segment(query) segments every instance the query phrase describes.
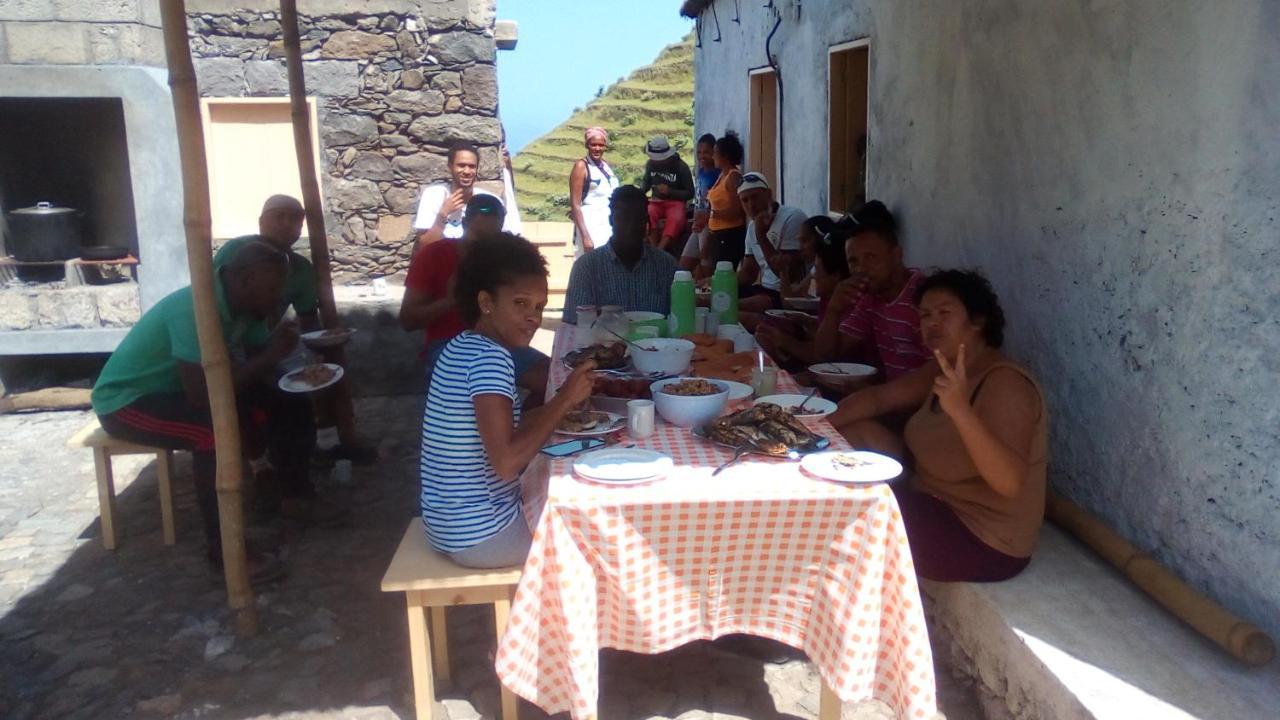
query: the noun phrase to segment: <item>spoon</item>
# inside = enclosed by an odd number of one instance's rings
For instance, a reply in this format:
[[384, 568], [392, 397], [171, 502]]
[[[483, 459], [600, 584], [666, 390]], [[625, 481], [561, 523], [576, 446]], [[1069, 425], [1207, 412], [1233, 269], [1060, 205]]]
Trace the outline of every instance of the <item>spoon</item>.
[[807, 402], [813, 398], [818, 391], [816, 386], [803, 401], [794, 409], [793, 414], [799, 415], [804, 414], [804, 409]]
[[605, 328], [607, 332], [613, 335], [627, 344], [640, 350], [648, 352], [657, 352], [657, 348], [643, 347], [617, 333], [609, 328]]

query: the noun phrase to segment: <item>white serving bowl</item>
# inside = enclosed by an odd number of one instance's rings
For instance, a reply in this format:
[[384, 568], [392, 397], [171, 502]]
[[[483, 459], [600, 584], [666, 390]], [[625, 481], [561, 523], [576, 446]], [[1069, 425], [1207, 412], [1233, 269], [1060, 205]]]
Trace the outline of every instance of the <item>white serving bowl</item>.
[[708, 381], [720, 388], [720, 392], [713, 395], [689, 396], [675, 395], [663, 392], [662, 388], [669, 384], [680, 382], [688, 378], [668, 378], [652, 383], [650, 388], [658, 415], [668, 422], [680, 427], [690, 428], [705, 425], [722, 414], [728, 401], [729, 389], [724, 383], [714, 380]]
[[878, 373], [877, 369], [868, 365], [856, 363], [829, 362], [812, 365], [806, 368], [822, 385], [848, 392], [870, 385]]
[[[635, 341], [635, 346], [629, 346], [628, 351], [636, 370], [645, 373], [653, 373], [658, 372], [675, 376], [688, 370], [695, 348], [694, 343], [688, 340], [675, 338], [652, 338]], [[643, 350], [638, 348], [652, 348], [652, 350]]]

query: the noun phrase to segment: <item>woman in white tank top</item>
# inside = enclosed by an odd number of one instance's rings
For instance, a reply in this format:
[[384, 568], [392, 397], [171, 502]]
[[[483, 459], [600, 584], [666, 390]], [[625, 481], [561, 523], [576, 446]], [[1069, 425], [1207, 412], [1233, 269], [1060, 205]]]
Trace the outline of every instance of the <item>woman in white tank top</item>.
[[587, 153], [584, 158], [575, 162], [570, 178], [570, 208], [569, 216], [575, 227], [574, 242], [576, 255], [608, 244], [611, 235], [609, 200], [614, 190], [618, 188], [619, 182], [609, 165], [604, 161], [603, 156], [608, 144], [608, 137], [604, 128], [594, 127], [586, 130], [584, 136]]

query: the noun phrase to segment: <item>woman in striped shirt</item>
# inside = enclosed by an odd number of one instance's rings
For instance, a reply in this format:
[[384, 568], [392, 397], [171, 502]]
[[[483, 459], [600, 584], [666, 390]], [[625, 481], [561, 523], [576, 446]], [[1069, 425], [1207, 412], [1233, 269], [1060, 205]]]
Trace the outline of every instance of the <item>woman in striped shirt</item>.
[[569, 411], [590, 397], [592, 362], [578, 367], [554, 397], [541, 407], [522, 414], [517, 393], [511, 350], [528, 346], [540, 325], [547, 294], [547, 265], [536, 247], [523, 238], [506, 233], [474, 241], [457, 270], [454, 291], [458, 312], [469, 329], [456, 336], [442, 349], [431, 376], [423, 419], [420, 464], [421, 489], [420, 508], [429, 542], [461, 565], [482, 568], [504, 567], [523, 563], [532, 539], [521, 510], [519, 476]]

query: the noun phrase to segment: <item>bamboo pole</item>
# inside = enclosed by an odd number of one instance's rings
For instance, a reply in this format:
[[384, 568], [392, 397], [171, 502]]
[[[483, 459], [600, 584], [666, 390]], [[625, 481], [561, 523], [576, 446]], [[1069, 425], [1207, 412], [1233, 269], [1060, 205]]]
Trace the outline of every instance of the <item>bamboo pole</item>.
[[[307, 104], [296, 0], [280, 0], [280, 18], [287, 69], [292, 125], [312, 261], [316, 275], [319, 304], [322, 322], [326, 329], [340, 327], [333, 290], [327, 236], [311, 138], [310, 115]], [[356, 442], [355, 421], [349, 381], [344, 377], [333, 389], [334, 418], [342, 442]], [[345, 349], [339, 345], [326, 353], [332, 361], [345, 366]]]
[[1261, 666], [1270, 662], [1275, 654], [1275, 642], [1259, 628], [1236, 616], [1196, 591], [1079, 506], [1050, 491], [1047, 500], [1047, 517], [1064, 529], [1070, 532], [1118, 569], [1131, 581], [1171, 613], [1242, 662], [1251, 666]]
[[287, 70], [293, 132], [312, 260], [316, 273], [320, 310], [325, 328], [337, 327], [338, 321], [332, 283], [328, 246], [311, 137], [310, 122], [301, 54], [296, 0], [280, 0], [280, 17]]
[[243, 637], [257, 634], [257, 612], [246, 563], [242, 493], [241, 442], [229, 358], [216, 306], [212, 260], [212, 231], [206, 159], [197, 88], [189, 44], [184, 0], [162, 0], [160, 4], [166, 56], [180, 151], [184, 204], [184, 225], [198, 336], [215, 436], [217, 464], [216, 481], [225, 577], [229, 605], [234, 614], [238, 634]]

